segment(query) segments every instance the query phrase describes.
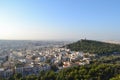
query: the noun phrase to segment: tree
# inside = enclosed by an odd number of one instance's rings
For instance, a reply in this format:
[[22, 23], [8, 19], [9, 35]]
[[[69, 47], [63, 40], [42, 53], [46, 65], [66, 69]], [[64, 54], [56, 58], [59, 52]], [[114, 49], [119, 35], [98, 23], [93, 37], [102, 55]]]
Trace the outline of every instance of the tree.
[[110, 79], [111, 80], [120, 80], [120, 74]]
[[22, 74], [20, 73], [18, 73], [14, 75], [14, 79], [16, 79], [14, 80], [22, 78]]

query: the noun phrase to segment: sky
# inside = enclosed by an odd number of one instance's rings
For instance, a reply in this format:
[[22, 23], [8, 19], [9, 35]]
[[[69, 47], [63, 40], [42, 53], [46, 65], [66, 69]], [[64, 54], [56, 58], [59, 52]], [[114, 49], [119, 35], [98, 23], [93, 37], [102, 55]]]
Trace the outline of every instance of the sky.
[[78, 40], [82, 38], [92, 39], [97, 40], [120, 40], [120, 0], [0, 0], [0, 39], [15, 40]]

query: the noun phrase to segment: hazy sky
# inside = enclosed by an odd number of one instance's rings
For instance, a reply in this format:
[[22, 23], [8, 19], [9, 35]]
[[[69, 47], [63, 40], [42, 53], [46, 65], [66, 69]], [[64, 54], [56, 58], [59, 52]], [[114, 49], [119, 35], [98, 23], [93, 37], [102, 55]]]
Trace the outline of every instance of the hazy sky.
[[120, 40], [120, 0], [0, 0], [0, 39], [14, 39], [33, 40], [78, 40], [85, 37], [89, 39], [106, 40]]

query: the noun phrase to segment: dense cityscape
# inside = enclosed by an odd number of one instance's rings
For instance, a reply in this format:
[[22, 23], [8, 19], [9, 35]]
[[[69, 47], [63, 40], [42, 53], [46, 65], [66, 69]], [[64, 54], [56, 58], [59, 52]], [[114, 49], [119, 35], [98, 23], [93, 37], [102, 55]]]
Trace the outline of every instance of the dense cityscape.
[[[0, 77], [7, 78], [11, 77], [12, 76], [16, 73], [20, 73], [24, 76], [25, 76], [29, 75], [34, 74], [38, 75], [42, 70], [46, 71], [51, 69], [52, 65], [53, 65], [59, 69], [57, 70], [60, 70], [64, 68], [80, 65], [90, 64], [90, 58], [95, 57], [95, 55], [93, 54], [88, 54], [90, 53], [83, 54], [83, 52], [73, 51], [69, 50], [71, 49], [62, 48], [62, 46], [63, 46], [69, 43], [70, 42], [45, 42], [27, 41], [10, 41], [2, 42], [1, 40], [0, 53]], [[90, 56], [85, 56], [85, 55], [89, 55]], [[10, 45], [11, 44], [13, 45]]]
[[[74, 69], [72, 70], [73, 72], [75, 67], [80, 68], [84, 66], [85, 70], [87, 66], [92, 66], [97, 65], [105, 67], [106, 70], [108, 65], [109, 66], [113, 67], [113, 71], [115, 71], [117, 75], [119, 72], [120, 54], [119, 49], [120, 51], [120, 45], [118, 44], [109, 43], [96, 41], [91, 40], [81, 39], [81, 40], [76, 42], [66, 41], [17, 41], [13, 40], [9, 41], [4, 40], [3, 42], [1, 39], [0, 44], [1, 44], [0, 49], [0, 76], [1, 80], [7, 79], [10, 80], [18, 79], [18, 80], [22, 79], [23, 80], [27, 80], [26, 76], [27, 78], [28, 76], [28, 80], [35, 79], [35, 78], [38, 80], [60, 80], [56, 78], [60, 76], [58, 76], [54, 77], [51, 72], [52, 70], [54, 74], [63, 74], [60, 72], [63, 71]], [[86, 77], [85, 72], [84, 75], [80, 72], [79, 74], [82, 74], [83, 77], [78, 76], [78, 80], [79, 79], [94, 79], [96, 80], [100, 77]], [[69, 74], [68, 72], [67, 74], [65, 74], [67, 77], [66, 78], [65, 80], [72, 80], [77, 79], [77, 77], [74, 78], [74, 74], [69, 77], [66, 75]], [[115, 76], [115, 73], [111, 73], [111, 76], [107, 77], [105, 77], [105, 80], [109, 79], [114, 76]], [[46, 77], [42, 74], [48, 74], [52, 76], [50, 77], [46, 76]], [[62, 75], [61, 75], [61, 79], [64, 80], [64, 78]], [[104, 75], [108, 75], [106, 72]], [[90, 75], [91, 75], [89, 72], [87, 73]], [[15, 75], [19, 77], [14, 77]], [[30, 77], [33, 75], [34, 75], [32, 78]], [[98, 51], [97, 49], [98, 47], [99, 49]], [[103, 67], [99, 67], [100, 69]], [[118, 71], [116, 72], [116, 68]], [[112, 68], [109, 68], [108, 71], [110, 69]], [[40, 79], [37, 78], [41, 77], [40, 78]], [[92, 50], [93, 52], [90, 51]], [[42, 75], [44, 76], [39, 76]], [[113, 65], [114, 63], [114, 67]]]
[[0, 0], [0, 80], [120, 80], [120, 22], [120, 0]]

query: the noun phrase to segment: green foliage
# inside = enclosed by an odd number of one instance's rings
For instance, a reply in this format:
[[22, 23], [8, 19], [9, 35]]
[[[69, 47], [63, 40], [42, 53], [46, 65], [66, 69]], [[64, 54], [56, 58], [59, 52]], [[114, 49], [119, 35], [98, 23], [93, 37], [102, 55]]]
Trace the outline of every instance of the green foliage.
[[96, 41], [90, 40], [80, 40], [80, 41], [67, 45], [66, 47], [72, 50], [73, 51], [80, 51], [94, 53], [101, 54], [104, 53], [102, 54], [106, 53], [119, 52], [120, 52], [120, 45], [107, 43], [103, 42]]
[[120, 64], [120, 55], [112, 55], [108, 56], [103, 56], [98, 59], [97, 58], [97, 62], [102, 63], [107, 63], [116, 64]]
[[20, 79], [22, 76], [22, 74], [18, 73], [19, 74], [15, 74], [14, 77], [16, 79]]
[[[116, 76], [116, 75], [120, 74], [120, 65], [118, 64], [104, 64], [100, 63], [102, 64], [93, 64], [82, 66], [73, 67], [64, 69], [59, 71], [59, 72], [50, 71], [44, 72], [46, 71], [41, 71], [39, 75], [38, 76], [34, 75], [30, 75], [25, 77], [23, 77], [19, 74], [15, 74], [13, 78], [12, 76], [10, 79], [7, 80], [111, 80], [109, 79], [114, 80], [119, 80], [119, 76]], [[115, 75], [116, 77], [114, 77]]]
[[[51, 65], [51, 71], [42, 71], [38, 74], [40, 75], [31, 75], [23, 77], [22, 76], [21, 74], [16, 74], [12, 77], [11, 77], [7, 80], [120, 80], [120, 55], [114, 55], [113, 56], [113, 52], [120, 52], [120, 45], [114, 44], [105, 43], [96, 41], [86, 40], [83, 40], [79, 41], [75, 43], [67, 45], [67, 48], [71, 48], [69, 49], [76, 51], [81, 51], [93, 53], [98, 53], [96, 54], [102, 55], [100, 54], [104, 55], [105, 56], [100, 56], [92, 60], [91, 64], [83, 66], [79, 66], [68, 68], [66, 68], [57, 72], [55, 72], [59, 69], [55, 66], [57, 65]], [[108, 54], [106, 53], [110, 54], [111, 53], [112, 55], [105, 55], [103, 54]], [[3, 80], [2, 78], [1, 80]]]
[[110, 79], [111, 80], [120, 80], [120, 74]]
[[34, 75], [32, 75], [25, 77], [24, 80], [38, 80], [38, 77]]
[[52, 66], [51, 64], [51, 70], [56, 71], [58, 70], [58, 67], [57, 66], [53, 64]]

